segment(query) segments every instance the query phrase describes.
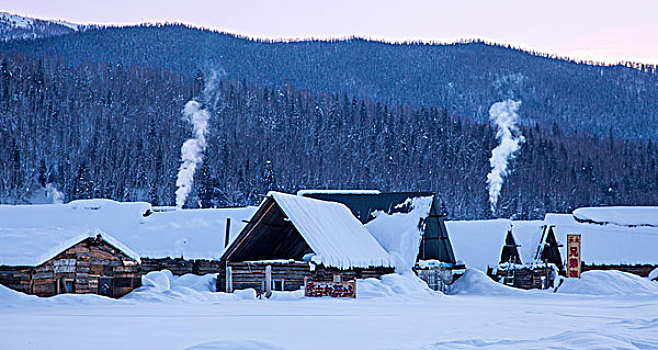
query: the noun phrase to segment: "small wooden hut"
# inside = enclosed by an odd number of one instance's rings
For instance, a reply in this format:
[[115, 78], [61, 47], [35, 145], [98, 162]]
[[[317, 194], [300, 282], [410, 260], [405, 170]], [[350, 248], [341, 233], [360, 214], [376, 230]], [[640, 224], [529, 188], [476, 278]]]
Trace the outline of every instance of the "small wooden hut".
[[502, 250], [498, 269], [489, 271], [493, 278], [505, 284], [524, 289], [542, 289], [553, 287], [558, 273], [565, 273], [559, 248], [561, 247], [556, 238], [553, 226], [545, 225], [538, 230], [515, 230], [512, 225], [506, 235]]
[[1, 228], [0, 233], [0, 283], [15, 290], [44, 297], [67, 293], [85, 294], [90, 293], [119, 298], [141, 285], [141, 274], [139, 270], [140, 259], [138, 255], [110, 236], [96, 229], [63, 230], [25, 229]]
[[247, 224], [222, 256], [219, 276], [217, 280], [217, 290], [230, 292], [239, 289], [254, 288], [259, 294], [269, 290], [291, 291], [300, 289], [304, 284], [305, 279], [317, 282], [377, 277], [394, 271], [394, 264], [387, 253], [361, 223], [356, 219], [345, 205], [339, 203], [324, 201], [284, 193], [270, 192]]

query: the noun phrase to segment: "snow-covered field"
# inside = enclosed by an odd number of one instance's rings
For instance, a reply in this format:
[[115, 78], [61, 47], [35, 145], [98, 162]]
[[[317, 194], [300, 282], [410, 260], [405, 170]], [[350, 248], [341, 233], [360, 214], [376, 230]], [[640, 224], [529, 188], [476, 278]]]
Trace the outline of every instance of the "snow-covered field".
[[[0, 336], [2, 349], [263, 349], [474, 349], [658, 349], [658, 283], [623, 273], [598, 271], [583, 273], [583, 280], [567, 280], [557, 293], [516, 290], [494, 283], [477, 270], [468, 270], [466, 275], [454, 285], [453, 296], [434, 293], [417, 284], [415, 279], [399, 275], [385, 276], [382, 281], [372, 280], [358, 281], [359, 298], [354, 300], [320, 299], [304, 299], [299, 292], [274, 294], [271, 300], [258, 300], [250, 290], [236, 294], [212, 293], [212, 276], [198, 277], [194, 276], [172, 277], [166, 273], [152, 273], [145, 277], [145, 286], [118, 301], [92, 295], [62, 295], [48, 299], [22, 295], [0, 286]], [[607, 287], [612, 284], [616, 287], [612, 291]]]

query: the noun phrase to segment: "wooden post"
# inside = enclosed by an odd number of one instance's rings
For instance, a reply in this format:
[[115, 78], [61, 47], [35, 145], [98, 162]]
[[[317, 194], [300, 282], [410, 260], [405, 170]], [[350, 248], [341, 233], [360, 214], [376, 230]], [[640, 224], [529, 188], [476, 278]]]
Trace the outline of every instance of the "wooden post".
[[265, 268], [265, 297], [270, 298], [272, 294], [272, 269], [271, 265], [267, 265]]
[[231, 293], [233, 292], [232, 277], [232, 268], [229, 266], [227, 266], [226, 269], [226, 291], [227, 293]]
[[227, 249], [229, 244], [230, 234], [231, 218], [229, 217], [228, 216], [226, 220], [225, 235], [225, 239], [224, 250], [226, 250]]

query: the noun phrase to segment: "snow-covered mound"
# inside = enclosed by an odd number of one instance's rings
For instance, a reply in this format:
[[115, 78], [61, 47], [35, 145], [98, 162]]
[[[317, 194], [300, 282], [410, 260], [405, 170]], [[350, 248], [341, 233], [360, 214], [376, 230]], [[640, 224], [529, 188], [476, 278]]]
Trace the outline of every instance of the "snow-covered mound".
[[558, 289], [557, 293], [574, 294], [597, 295], [630, 295], [655, 294], [658, 298], [658, 282], [654, 282], [636, 275], [624, 272], [612, 270], [606, 271], [589, 271], [582, 273], [581, 279], [575, 279], [571, 278], [565, 279], [563, 283]]
[[361, 280], [357, 280], [357, 299], [398, 296], [436, 296], [441, 294], [430, 289], [425, 282], [420, 279], [412, 272], [408, 272], [403, 274], [390, 274], [381, 276], [381, 279], [372, 278]]
[[25, 294], [11, 289], [5, 286], [0, 284], [0, 306], [16, 306], [28, 302], [26, 303], [37, 301], [38, 297], [30, 295]]
[[284, 348], [269, 343], [265, 343], [261, 341], [247, 340], [240, 340], [236, 341], [228, 340], [221, 340], [223, 341], [218, 341], [206, 343], [190, 347], [184, 350], [279, 350]]
[[616, 206], [612, 207], [591, 207], [579, 208], [573, 211], [573, 215], [578, 221], [585, 222], [590, 222], [600, 224], [613, 224], [621, 226], [653, 226], [658, 227], [658, 206]]
[[658, 268], [656, 268], [650, 272], [648, 276], [648, 279], [651, 280], [657, 280], [658, 282]]
[[255, 291], [249, 290], [237, 291], [233, 294], [227, 293], [215, 293], [216, 274], [209, 274], [202, 276], [191, 274], [186, 274], [179, 277], [174, 275], [168, 270], [150, 272], [142, 277], [142, 287], [138, 288], [122, 298], [123, 301], [149, 302], [172, 302], [195, 303], [213, 301], [249, 299], [255, 299], [256, 295]]
[[523, 290], [507, 286], [494, 281], [483, 272], [476, 269], [467, 269], [462, 277], [453, 283], [448, 292], [448, 294], [457, 295], [463, 295], [467, 294], [476, 295], [505, 294], [523, 293]]

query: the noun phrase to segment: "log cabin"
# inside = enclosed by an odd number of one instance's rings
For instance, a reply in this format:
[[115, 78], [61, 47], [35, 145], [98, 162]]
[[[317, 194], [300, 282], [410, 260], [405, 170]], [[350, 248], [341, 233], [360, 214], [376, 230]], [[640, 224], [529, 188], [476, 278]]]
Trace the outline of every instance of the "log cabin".
[[[260, 294], [265, 293], [269, 288], [281, 291], [292, 291], [300, 289], [304, 284], [305, 279], [319, 282], [341, 280], [352, 280], [358, 278], [376, 278], [382, 275], [394, 272], [394, 264], [389, 255], [347, 207], [343, 204], [276, 192], [270, 192], [243, 229], [221, 257], [220, 270], [217, 281], [217, 290], [229, 292], [234, 290], [252, 288]], [[272, 284], [267, 287], [266, 280]]]
[[193, 209], [175, 210], [169, 207], [154, 207], [145, 202], [120, 202], [104, 199], [93, 199], [89, 200], [78, 200], [65, 204], [21, 205], [0, 205], [0, 229], [30, 229], [47, 231], [54, 227], [64, 230], [77, 230], [81, 228], [98, 229], [111, 235], [139, 254], [141, 260], [140, 271], [144, 273], [167, 269], [176, 275], [191, 273], [202, 275], [219, 271], [219, 258], [228, 242], [237, 235], [245, 224], [243, 220], [247, 219], [255, 212], [255, 207], [220, 208], [214, 209]]
[[141, 286], [141, 274], [139, 270], [140, 259], [137, 254], [112, 237], [96, 229], [49, 229], [32, 229], [0, 228], [0, 284], [24, 293], [45, 297], [68, 293], [87, 294], [91, 293], [118, 298]]

